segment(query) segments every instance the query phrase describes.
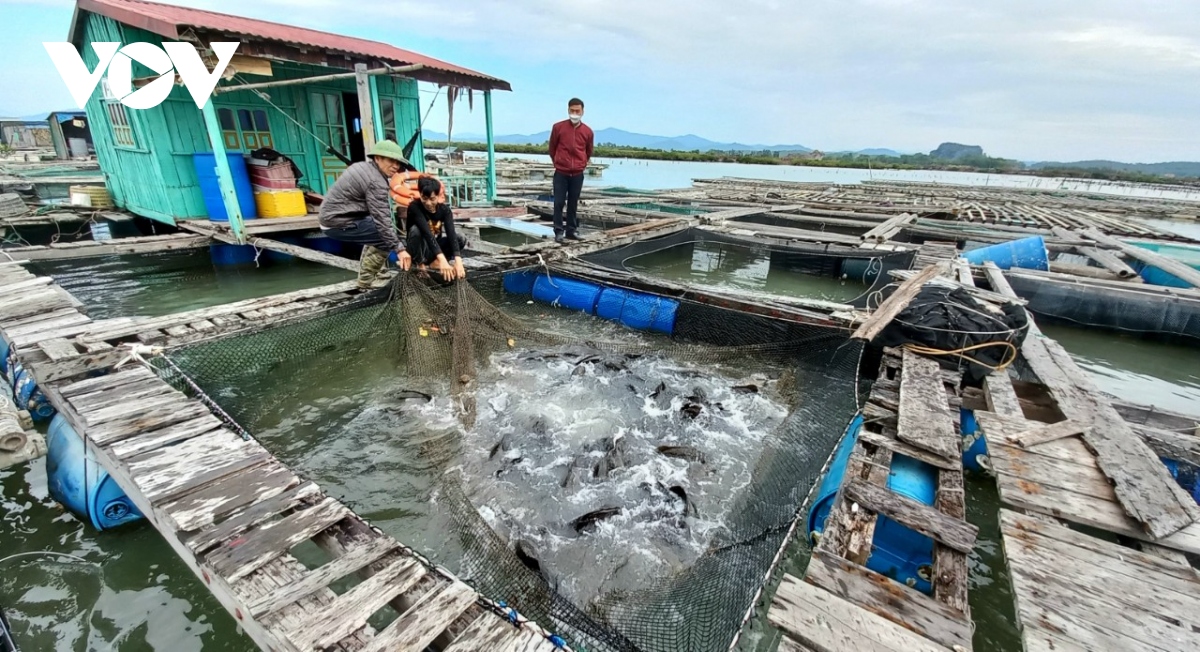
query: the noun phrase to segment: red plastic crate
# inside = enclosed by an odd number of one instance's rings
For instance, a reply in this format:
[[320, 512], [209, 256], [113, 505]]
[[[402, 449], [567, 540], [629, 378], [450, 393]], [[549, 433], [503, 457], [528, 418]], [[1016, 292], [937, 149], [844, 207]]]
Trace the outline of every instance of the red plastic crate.
[[265, 179], [252, 177], [251, 180], [252, 185], [256, 191], [261, 190], [289, 190], [297, 188], [297, 182], [295, 178], [283, 179]]
[[252, 182], [257, 183], [261, 180], [291, 180], [294, 188], [295, 177], [290, 163], [285, 161], [274, 163], [268, 166], [247, 166]]

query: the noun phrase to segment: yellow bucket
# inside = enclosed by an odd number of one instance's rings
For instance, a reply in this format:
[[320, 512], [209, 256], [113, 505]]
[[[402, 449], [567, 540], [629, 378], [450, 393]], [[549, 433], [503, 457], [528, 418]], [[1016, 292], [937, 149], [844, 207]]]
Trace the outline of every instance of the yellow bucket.
[[258, 216], [262, 218], [275, 218], [303, 216], [307, 214], [307, 209], [302, 190], [290, 190], [258, 191], [254, 193]]

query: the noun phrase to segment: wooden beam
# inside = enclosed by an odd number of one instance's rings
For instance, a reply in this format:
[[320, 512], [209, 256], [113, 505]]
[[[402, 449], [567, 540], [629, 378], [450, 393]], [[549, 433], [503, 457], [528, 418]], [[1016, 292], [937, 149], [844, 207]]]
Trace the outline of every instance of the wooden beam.
[[356, 64], [354, 76], [356, 81], [356, 89], [359, 107], [360, 123], [360, 131], [364, 147], [364, 152], [369, 152], [375, 143], [375, 125], [378, 117], [374, 115], [374, 103], [372, 95], [372, 89], [369, 79], [369, 72], [365, 64]]
[[901, 369], [900, 398], [898, 417], [897, 438], [908, 443], [950, 460], [961, 459], [960, 439], [954, 432], [952, 418], [948, 412], [940, 365], [935, 361], [905, 349], [903, 353], [903, 361]]
[[1007, 439], [1019, 448], [1028, 448], [1067, 437], [1084, 434], [1087, 428], [1079, 423], [1069, 420], [1051, 424], [1042, 424], [1011, 436]]
[[69, 243], [57, 243], [51, 245], [7, 248], [3, 251], [14, 260], [24, 261], [55, 260], [99, 256], [146, 253], [187, 249], [207, 246], [212, 240], [205, 236], [181, 234], [172, 235], [126, 238], [107, 241], [84, 241]]
[[1131, 425], [1133, 431], [1152, 449], [1161, 457], [1181, 461], [1200, 466], [1200, 436], [1180, 433], [1143, 425]]
[[926, 267], [918, 274], [903, 282], [897, 290], [874, 311], [868, 319], [861, 324], [851, 337], [869, 342], [873, 340], [917, 295], [927, 282], [945, 271], [946, 267], [942, 264], [935, 264]]
[[977, 535], [977, 528], [969, 523], [950, 517], [927, 505], [879, 486], [859, 481], [853, 481], [843, 488], [848, 500], [858, 503], [861, 507], [885, 516], [911, 529], [964, 554], [972, 552]]
[[403, 73], [412, 72], [424, 69], [424, 65], [420, 64], [372, 69], [366, 69], [366, 64], [355, 64], [355, 72], [337, 73], [316, 76], [257, 83], [222, 86], [218, 86], [213, 90], [214, 95], [238, 91], [244, 91], [295, 85], [305, 85], [322, 82], [356, 78], [359, 74], [358, 69], [362, 68], [366, 76], [372, 76], [385, 74], [403, 76]]

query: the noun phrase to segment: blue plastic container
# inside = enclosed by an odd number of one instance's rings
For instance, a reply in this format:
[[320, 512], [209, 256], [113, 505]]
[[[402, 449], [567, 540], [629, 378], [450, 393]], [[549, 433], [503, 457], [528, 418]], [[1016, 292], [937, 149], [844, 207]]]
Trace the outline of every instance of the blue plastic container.
[[1129, 264], [1137, 271], [1139, 275], [1146, 283], [1161, 286], [1181, 288], [1192, 288], [1193, 286], [1189, 283], [1168, 272], [1140, 261], [1129, 261]]
[[304, 237], [301, 244], [307, 248], [335, 255], [341, 254], [343, 250], [343, 242], [323, 235], [313, 235]]
[[854, 448], [864, 418], [859, 413], [850, 423], [831, 462], [830, 467], [821, 483], [808, 514], [808, 531], [810, 536], [814, 533], [823, 531], [825, 523], [834, 502], [849, 460]]
[[532, 287], [532, 295], [534, 299], [558, 307], [582, 311], [590, 314], [594, 314], [597, 301], [602, 289], [594, 284], [576, 280], [539, 274]]
[[123, 491], [104, 469], [88, 456], [82, 440], [62, 416], [58, 415], [52, 421], [48, 430], [46, 468], [50, 495], [82, 520], [98, 530], [105, 530], [142, 518], [142, 515]]
[[[931, 577], [933, 541], [881, 515], [877, 520], [871, 554], [867, 562], [868, 568], [926, 593], [932, 592]], [[862, 424], [862, 418], [859, 414], [851, 423], [847, 433], [836, 451], [830, 467], [818, 490], [808, 516], [809, 534], [821, 532], [834, 502]], [[932, 466], [899, 454], [893, 456], [888, 489], [931, 506], [935, 499], [937, 470]]]
[[679, 301], [649, 294], [614, 288], [606, 288], [601, 291], [596, 305], [596, 315], [603, 318], [618, 321], [632, 328], [671, 334], [674, 328]]
[[228, 266], [239, 266], [254, 265], [256, 257], [255, 247], [247, 245], [212, 244], [209, 249], [214, 265], [223, 267]]
[[[206, 210], [211, 221], [229, 221], [229, 216], [225, 206], [218, 180], [215, 154], [211, 152], [193, 153], [193, 160]], [[241, 152], [228, 152], [227, 156], [237, 198], [243, 220], [257, 219], [257, 209], [245, 160]]]
[[982, 471], [986, 469], [982, 460], [988, 457], [988, 450], [986, 441], [979, 429], [973, 411], [965, 408], [960, 408], [960, 429], [964, 438], [962, 462], [965, 468], [972, 471]]
[[11, 349], [10, 343], [5, 339], [0, 336], [0, 375], [11, 382], [12, 377], [9, 371], [9, 357]]
[[[868, 568], [928, 594], [933, 590], [930, 580], [932, 573], [933, 540], [881, 515], [877, 520], [873, 542], [873, 549], [867, 563]], [[896, 493], [913, 499], [931, 506], [935, 500], [937, 469], [928, 464], [896, 453], [893, 458], [887, 487]]]
[[503, 279], [503, 287], [504, 291], [511, 294], [528, 295], [532, 293], [534, 284], [539, 272], [535, 270], [522, 270], [518, 271], [511, 271], [504, 274]]
[[1049, 258], [1043, 238], [1039, 235], [988, 246], [968, 251], [962, 254], [972, 265], [981, 265], [989, 261], [995, 263], [1000, 269], [1021, 268], [1049, 271]]
[[34, 421], [40, 422], [49, 420], [55, 415], [56, 411], [42, 392], [38, 387], [32, 374], [23, 368], [22, 364], [16, 363], [13, 367], [12, 384], [14, 395], [14, 402], [19, 409], [27, 410]]

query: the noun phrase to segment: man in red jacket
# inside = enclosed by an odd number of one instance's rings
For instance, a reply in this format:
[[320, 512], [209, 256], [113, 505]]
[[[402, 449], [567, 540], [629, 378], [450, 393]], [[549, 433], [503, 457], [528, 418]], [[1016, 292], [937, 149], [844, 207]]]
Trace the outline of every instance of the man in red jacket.
[[[549, 143], [549, 153], [555, 168], [553, 179], [554, 205], [554, 230], [556, 242], [563, 243], [565, 238], [578, 241], [577, 203], [582, 189], [585, 170], [592, 155], [594, 134], [590, 127], [582, 123], [584, 108], [583, 100], [572, 98], [568, 104], [568, 119], [558, 122], [552, 127]], [[566, 221], [564, 229], [563, 215], [564, 203], [566, 207]]]

